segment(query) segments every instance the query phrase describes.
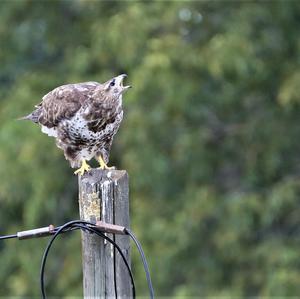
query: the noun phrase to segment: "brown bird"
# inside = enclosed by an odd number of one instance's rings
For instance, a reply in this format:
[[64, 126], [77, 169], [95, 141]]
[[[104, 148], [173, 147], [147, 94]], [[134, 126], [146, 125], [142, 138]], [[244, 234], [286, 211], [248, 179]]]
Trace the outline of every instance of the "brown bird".
[[44, 96], [41, 103], [35, 106], [35, 111], [20, 119], [30, 120], [40, 125], [42, 132], [56, 139], [56, 145], [64, 151], [65, 158], [69, 161], [72, 168], [79, 167], [74, 173], [82, 175], [91, 168], [86, 162], [95, 157], [99, 161], [101, 169], [109, 169], [108, 165], [110, 151], [114, 135], [116, 134], [123, 118], [122, 99], [122, 94], [132, 86], [123, 86], [123, 81], [126, 75], [122, 74], [102, 84], [95, 82], [88, 82], [63, 85], [56, 88]]

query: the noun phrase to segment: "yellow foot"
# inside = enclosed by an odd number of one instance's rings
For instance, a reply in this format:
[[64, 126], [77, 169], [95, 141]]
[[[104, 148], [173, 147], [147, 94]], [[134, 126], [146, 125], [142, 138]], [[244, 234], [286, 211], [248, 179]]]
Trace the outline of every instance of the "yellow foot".
[[114, 166], [110, 167], [106, 166], [108, 165], [106, 164], [101, 156], [101, 154], [97, 159], [100, 165], [100, 169], [105, 170], [103, 169], [110, 170], [115, 169], [115, 168]]
[[81, 167], [74, 172], [74, 174], [80, 174], [82, 176], [85, 172], [90, 170], [91, 168], [86, 162], [83, 158], [82, 162]]

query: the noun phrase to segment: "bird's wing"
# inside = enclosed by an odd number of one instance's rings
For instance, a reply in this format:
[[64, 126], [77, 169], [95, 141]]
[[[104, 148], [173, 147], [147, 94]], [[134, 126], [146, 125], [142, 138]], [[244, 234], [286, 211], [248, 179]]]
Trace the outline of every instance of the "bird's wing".
[[44, 96], [42, 102], [36, 106], [36, 112], [38, 109], [39, 113], [38, 122], [41, 124], [50, 128], [58, 125], [60, 121], [72, 118], [76, 113], [84, 104], [90, 97], [97, 86], [101, 85], [96, 82], [86, 82], [84, 83], [70, 84], [61, 86], [56, 88]]

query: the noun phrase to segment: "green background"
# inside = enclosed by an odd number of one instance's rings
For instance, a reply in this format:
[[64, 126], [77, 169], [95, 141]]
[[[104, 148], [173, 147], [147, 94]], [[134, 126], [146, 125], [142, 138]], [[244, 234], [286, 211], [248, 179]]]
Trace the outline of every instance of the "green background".
[[[154, 1], [144, 2], [122, 1], [0, 1], [0, 235], [50, 224], [58, 225], [78, 217], [77, 179], [52, 139], [41, 133], [37, 126], [29, 122], [17, 122], [17, 118], [29, 112], [49, 90], [66, 83], [89, 81], [104, 81], [125, 71], [128, 75], [127, 83], [135, 87], [124, 96], [125, 117], [112, 147], [111, 164], [128, 171], [130, 176], [131, 227], [142, 243], [150, 265], [155, 291], [158, 297], [247, 297], [296, 296], [300, 294], [300, 76], [300, 6], [298, 1], [197, 1]], [[5, 297], [30, 298], [39, 297], [39, 266], [47, 239], [23, 241], [11, 240], [0, 242], [0, 295]], [[82, 297], [80, 233], [64, 236], [55, 244], [48, 263], [46, 279], [48, 296]], [[133, 250], [133, 265], [138, 295], [147, 295], [145, 276], [137, 253]]]

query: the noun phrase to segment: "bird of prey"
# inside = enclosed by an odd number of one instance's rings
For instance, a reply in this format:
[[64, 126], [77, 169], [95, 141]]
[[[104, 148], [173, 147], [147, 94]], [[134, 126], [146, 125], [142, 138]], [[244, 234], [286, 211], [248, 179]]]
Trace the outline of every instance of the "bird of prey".
[[65, 158], [69, 161], [72, 168], [81, 167], [73, 173], [83, 175], [86, 171], [90, 170], [90, 166], [86, 162], [95, 157], [100, 164], [100, 169], [111, 169], [107, 165], [109, 158], [110, 150], [114, 136], [117, 132], [123, 118], [122, 99], [122, 94], [132, 86], [123, 86], [123, 80], [127, 75], [123, 74], [109, 80], [102, 84], [95, 82], [88, 82], [63, 85], [58, 87], [51, 91], [42, 98], [42, 102], [35, 106], [35, 110], [21, 119], [30, 120], [40, 125], [42, 132], [56, 139], [56, 145], [64, 151]]

